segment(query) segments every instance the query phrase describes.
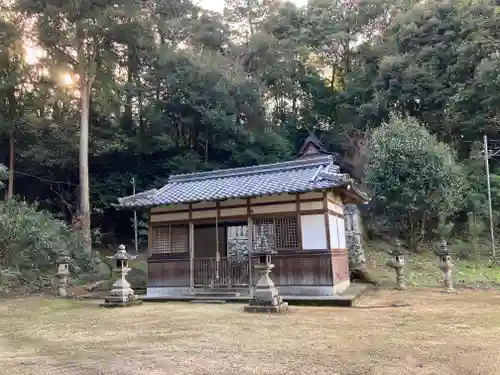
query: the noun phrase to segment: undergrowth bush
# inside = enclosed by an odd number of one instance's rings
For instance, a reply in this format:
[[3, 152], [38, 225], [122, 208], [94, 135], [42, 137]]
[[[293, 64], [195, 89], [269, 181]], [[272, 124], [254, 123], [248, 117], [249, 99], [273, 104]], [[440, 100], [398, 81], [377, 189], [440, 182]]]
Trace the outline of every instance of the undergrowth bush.
[[56, 219], [49, 213], [38, 209], [37, 205], [11, 199], [0, 203], [0, 292], [8, 292], [14, 289], [20, 289], [25, 292], [31, 292], [55, 285], [56, 261], [59, 256], [65, 253], [71, 257], [70, 271], [73, 277], [96, 274], [100, 261], [95, 255], [87, 254], [82, 245], [81, 236], [73, 230], [64, 222]]

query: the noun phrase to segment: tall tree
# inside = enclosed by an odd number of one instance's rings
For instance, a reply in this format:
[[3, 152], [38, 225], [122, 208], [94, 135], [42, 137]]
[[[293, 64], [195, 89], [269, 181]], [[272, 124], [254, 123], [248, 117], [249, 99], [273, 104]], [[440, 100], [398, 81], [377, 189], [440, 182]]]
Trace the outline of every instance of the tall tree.
[[23, 105], [23, 85], [25, 69], [23, 58], [23, 49], [20, 31], [14, 24], [15, 18], [9, 21], [0, 19], [0, 45], [2, 45], [0, 52], [0, 96], [2, 99], [0, 102], [0, 132], [7, 135], [9, 139], [9, 176], [8, 183], [7, 198], [12, 198], [14, 193], [15, 149], [16, 132], [21, 124], [24, 110]]
[[47, 52], [55, 70], [63, 74], [70, 74], [77, 83], [80, 103], [80, 134], [79, 157], [80, 179], [80, 210], [85, 247], [89, 252], [92, 244], [91, 235], [91, 215], [89, 185], [89, 126], [91, 98], [93, 91], [93, 85], [98, 76], [100, 83], [109, 83], [114, 81], [106, 77], [115, 74], [113, 70], [116, 53], [115, 37], [117, 36], [116, 29], [120, 27], [123, 20], [127, 21], [134, 16], [137, 4], [133, 2], [122, 2], [117, 6], [108, 2], [96, 1], [62, 3], [56, 0], [35, 1], [29, 0], [19, 0], [20, 9], [36, 20], [38, 32], [38, 39], [41, 45]]

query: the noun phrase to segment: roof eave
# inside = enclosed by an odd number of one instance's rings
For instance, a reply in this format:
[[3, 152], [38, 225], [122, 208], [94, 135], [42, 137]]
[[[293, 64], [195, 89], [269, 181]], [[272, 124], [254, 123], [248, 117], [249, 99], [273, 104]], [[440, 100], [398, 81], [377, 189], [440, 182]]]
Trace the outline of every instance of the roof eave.
[[344, 196], [348, 199], [343, 202], [346, 204], [365, 204], [370, 203], [371, 199], [368, 194], [364, 192], [356, 186], [352, 180], [346, 181], [337, 187], [349, 193]]
[[[157, 207], [164, 206], [179, 204], [193, 204], [202, 202], [206, 201], [195, 200], [197, 201], [187, 201], [171, 203], [166, 203], [134, 204], [119, 204], [121, 203], [115, 204], [113, 203], [110, 205], [116, 209], [123, 210], [132, 210], [149, 209]], [[221, 201], [229, 199], [249, 199], [261, 197], [266, 197], [274, 195], [288, 194], [293, 195], [299, 193], [303, 193], [328, 190], [331, 189], [327, 187], [325, 188], [313, 188], [301, 191], [285, 192], [273, 194], [267, 194], [244, 196], [232, 197], [216, 199], [210, 201], [210, 202]]]
[[124, 210], [122, 211], [129, 210], [136, 211], [149, 209], [158, 205], [153, 205], [133, 204], [121, 204], [111, 203], [112, 207], [118, 210]]

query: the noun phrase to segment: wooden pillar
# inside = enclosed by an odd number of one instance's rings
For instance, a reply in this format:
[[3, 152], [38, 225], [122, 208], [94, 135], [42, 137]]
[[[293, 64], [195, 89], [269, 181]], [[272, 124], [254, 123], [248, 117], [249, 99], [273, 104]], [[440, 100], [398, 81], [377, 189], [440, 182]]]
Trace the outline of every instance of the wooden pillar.
[[[332, 239], [330, 233], [330, 220], [332, 220], [329, 213], [328, 204], [328, 192], [324, 190], [323, 197], [323, 204], [325, 229], [326, 233], [327, 247], [329, 251], [330, 255], [330, 260], [332, 272], [332, 283], [334, 287], [336, 283], [335, 276], [336, 266], [335, 262], [335, 258], [332, 252], [333, 248]], [[335, 225], [337, 228], [337, 224], [335, 220]], [[338, 234], [337, 236], [337, 243], [338, 241]], [[338, 233], [338, 228], [337, 231]]]
[[332, 249], [332, 245], [330, 235], [330, 221], [328, 205], [328, 198], [327, 191], [324, 191], [323, 196], [323, 203], [324, 219], [325, 231], [327, 243], [327, 248], [330, 252]]
[[149, 210], [148, 215], [148, 244], [147, 257], [151, 256], [153, 252], [153, 248], [154, 244], [153, 243], [153, 229], [151, 221], [151, 210]]
[[194, 225], [192, 221], [190, 221], [189, 224], [189, 233], [188, 237], [189, 241], [189, 246], [190, 266], [190, 287], [193, 292], [194, 288]]
[[303, 250], [302, 233], [301, 215], [300, 210], [300, 194], [296, 194], [295, 196], [296, 202], [296, 208], [297, 228], [297, 229], [298, 250]]
[[248, 260], [249, 282], [249, 288], [250, 296], [253, 297], [253, 283], [252, 278], [253, 270], [252, 265], [253, 243], [253, 219], [249, 216], [248, 215], [247, 230], [248, 235], [247, 233]]
[[220, 277], [220, 253], [219, 246], [220, 248], [219, 233], [219, 227], [220, 207], [220, 203], [218, 200], [216, 203], [216, 214], [215, 227], [216, 250], [215, 271], [215, 276], [217, 284], [218, 286], [220, 283], [219, 281]]

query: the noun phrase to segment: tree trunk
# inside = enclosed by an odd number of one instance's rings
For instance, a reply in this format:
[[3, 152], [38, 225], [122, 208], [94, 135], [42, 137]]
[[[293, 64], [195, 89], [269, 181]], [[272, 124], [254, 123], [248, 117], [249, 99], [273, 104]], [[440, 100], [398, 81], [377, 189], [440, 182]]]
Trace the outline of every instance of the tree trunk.
[[80, 90], [81, 102], [80, 144], [79, 155], [80, 189], [80, 207], [82, 219], [82, 231], [85, 250], [90, 253], [92, 248], [91, 233], [90, 201], [89, 190], [88, 157], [89, 120], [89, 102], [90, 91], [89, 84], [86, 77], [81, 77], [82, 81]]
[[14, 186], [14, 172], [15, 164], [14, 166], [15, 160], [15, 146], [14, 131], [12, 130], [10, 134], [9, 141], [9, 175], [8, 188], [7, 199], [11, 199], [13, 198]]
[[140, 93], [138, 94], [139, 116], [139, 136], [140, 142], [139, 140], [141, 154], [144, 154], [146, 150], [146, 131], [144, 117], [143, 95], [144, 94]]

